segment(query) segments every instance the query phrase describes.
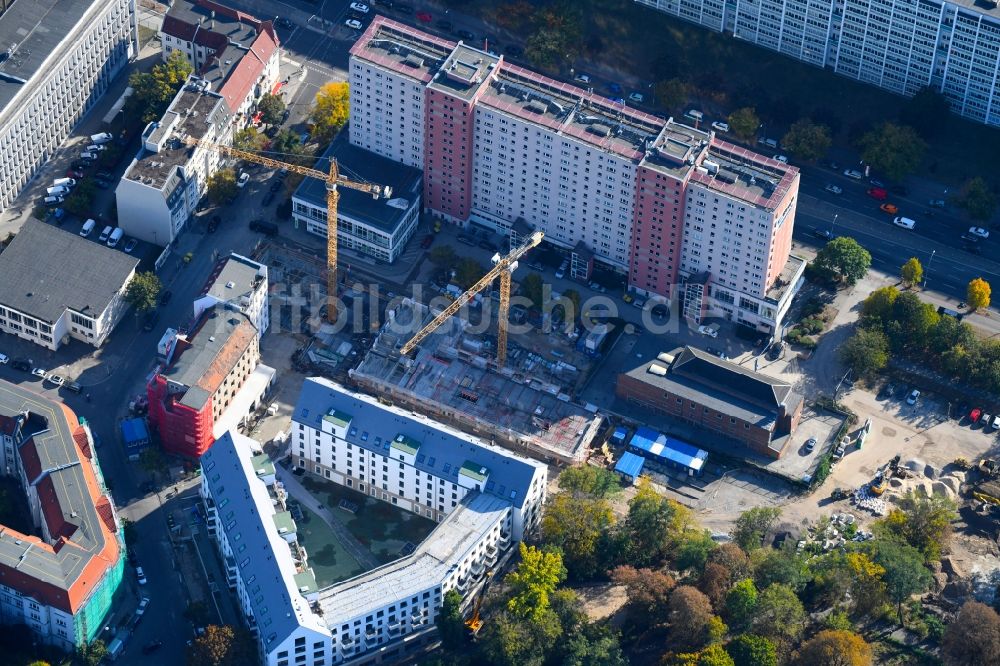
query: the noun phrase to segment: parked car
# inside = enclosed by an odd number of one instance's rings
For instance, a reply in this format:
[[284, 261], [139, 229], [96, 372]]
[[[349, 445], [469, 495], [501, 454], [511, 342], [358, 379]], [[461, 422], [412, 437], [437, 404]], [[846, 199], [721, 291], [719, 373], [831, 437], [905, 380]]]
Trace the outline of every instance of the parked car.
[[468, 30], [459, 30], [455, 32], [456, 36], [463, 40], [467, 41], [471, 41], [475, 40], [475, 34]]
[[97, 178], [94, 182], [99, 189], [106, 190], [111, 188], [111, 184], [108, 180]]
[[782, 154], [777, 154], [772, 157], [776, 160], [786, 164], [788, 163], [788, 157]]
[[915, 389], [911, 391], [911, 392], [906, 399], [906, 403], [912, 406], [916, 404], [921, 394], [919, 390]]
[[433, 16], [428, 12], [417, 12], [416, 17], [420, 22], [425, 23], [429, 23], [433, 20]]
[[982, 410], [977, 407], [970, 410], [969, 416], [971, 423], [975, 424], [979, 421], [982, 414]]
[[645, 100], [644, 94], [636, 91], [634, 91], [629, 94], [628, 99], [632, 102], [636, 104], [643, 104]]
[[158, 311], [154, 309], [147, 312], [143, 320], [142, 327], [144, 331], [148, 332], [153, 330], [158, 322], [159, 318]]
[[979, 227], [969, 227], [968, 233], [972, 235], [986, 240], [989, 236], [989, 231], [983, 228]]
[[169, 289], [163, 291], [160, 295], [159, 302], [161, 306], [165, 305], [170, 302], [172, 297], [172, 293]]
[[504, 52], [508, 55], [512, 57], [517, 58], [523, 55], [523, 50], [519, 45], [509, 44], [504, 47]]
[[143, 569], [140, 565], [135, 568], [138, 582], [141, 585], [146, 585], [148, 582]]
[[71, 168], [65, 172], [65, 176], [69, 178], [79, 179], [83, 178], [84, 174], [82, 170]]
[[279, 229], [276, 224], [271, 223], [260, 220], [252, 220], [249, 225], [250, 229], [264, 234], [268, 236], [274, 236], [278, 235]]
[[149, 604], [149, 597], [142, 597], [136, 609], [135, 614], [136, 618], [141, 618], [142, 614], [143, 616]]
[[290, 20], [286, 18], [280, 17], [275, 20], [275, 24], [279, 27], [287, 29], [291, 29], [294, 28], [294, 23]]
[[815, 437], [810, 437], [805, 444], [805, 451], [810, 454], [815, 448], [817, 441]]
[[369, 6], [366, 4], [358, 2], [352, 2], [349, 6], [351, 10], [355, 11], [362, 14], [367, 14], [370, 10]]
[[843, 175], [849, 178], [856, 180], [860, 180], [864, 177], [862, 172], [854, 169], [847, 169], [843, 171]]
[[717, 338], [720, 329], [719, 324], [714, 324], [703, 325], [699, 325], [698, 329], [698, 333], [713, 338]]
[[247, 172], [241, 172], [237, 180], [237, 187], [241, 189], [245, 187], [248, 182], [250, 177]]
[[150, 654], [158, 650], [162, 647], [163, 643], [162, 641], [157, 639], [148, 643], [143, 646], [142, 650], [143, 654]]
[[894, 215], [898, 213], [898, 208], [896, 205], [889, 203], [884, 203], [879, 206], [881, 211], [891, 215]]
[[895, 217], [893, 223], [895, 225], [903, 228], [912, 230], [915, 226], [915, 221], [909, 218], [903, 217]]
[[94, 144], [101, 145], [112, 141], [114, 137], [111, 133], [104, 132], [96, 134], [90, 136], [90, 141]]
[[354, 30], [360, 30], [363, 28], [363, 24], [359, 20], [355, 19], [349, 19], [344, 22], [345, 26]]
[[453, 24], [449, 20], [439, 19], [434, 25], [439, 29], [445, 31], [449, 31], [449, 32], [453, 30]]
[[43, 381], [47, 375], [47, 371], [41, 368], [37, 367], [31, 370], [31, 373], [33, 376], [41, 378]]
[[207, 229], [208, 233], [214, 233], [217, 229], [221, 221], [221, 217], [218, 215], [213, 215], [208, 224]]
[[45, 376], [44, 380], [52, 384], [57, 387], [63, 386], [65, 382], [65, 379], [59, 375], [52, 374]]
[[62, 387], [66, 389], [75, 393], [81, 393], [83, 389], [82, 385], [77, 382], [73, 381], [67, 381]]
[[843, 192], [842, 188], [836, 185], [832, 184], [827, 184], [824, 189], [828, 192], [838, 195], [842, 194]]
[[137, 239], [131, 238], [126, 243], [123, 248], [124, 252], [130, 253], [134, 250], [137, 245]]
[[582, 72], [579, 72], [574, 77], [574, 81], [586, 84], [590, 84], [592, 80], [590, 75]]
[[9, 357], [1, 353], [0, 354], [0, 365], [5, 365], [10, 361]]
[[720, 121], [716, 121], [712, 123], [712, 127], [718, 132], [727, 133], [730, 131], [730, 127], [728, 123]]

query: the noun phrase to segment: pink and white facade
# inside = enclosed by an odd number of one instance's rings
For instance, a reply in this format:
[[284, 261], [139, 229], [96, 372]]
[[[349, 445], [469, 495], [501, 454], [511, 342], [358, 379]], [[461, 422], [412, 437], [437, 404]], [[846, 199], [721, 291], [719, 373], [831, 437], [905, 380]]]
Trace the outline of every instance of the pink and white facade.
[[[797, 169], [716, 139], [713, 134], [656, 117], [506, 62], [504, 58], [467, 45], [451, 42], [378, 16], [350, 51], [351, 139], [352, 144], [424, 171], [424, 209], [456, 225], [478, 224], [507, 235], [517, 219], [545, 233], [547, 240], [575, 257], [588, 250], [595, 260], [627, 274], [631, 289], [656, 299], [680, 295], [688, 317], [720, 316], [764, 330], [776, 331], [799, 283], [805, 262], [789, 255], [799, 180]], [[586, 280], [586, 270], [573, 275]]]

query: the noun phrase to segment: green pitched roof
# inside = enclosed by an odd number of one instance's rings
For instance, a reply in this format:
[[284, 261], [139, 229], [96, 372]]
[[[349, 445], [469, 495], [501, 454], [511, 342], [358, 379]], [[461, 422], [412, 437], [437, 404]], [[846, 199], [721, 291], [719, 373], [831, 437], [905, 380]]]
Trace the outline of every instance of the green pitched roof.
[[407, 453], [411, 455], [415, 455], [421, 445], [421, 442], [402, 434], [398, 434], [391, 443], [391, 448]]
[[289, 511], [275, 513], [273, 516], [273, 520], [280, 535], [287, 534], [294, 534], [297, 530], [296, 524]]
[[352, 419], [351, 415], [336, 410], [332, 410], [323, 416], [323, 420], [331, 423], [336, 426], [344, 428], [347, 427]]
[[254, 456], [251, 459], [252, 466], [258, 476], [275, 475], [275, 469], [273, 464], [268, 455], [262, 453], [262, 454]]
[[463, 464], [460, 470], [460, 474], [468, 477], [478, 482], [484, 482], [489, 475], [489, 469], [482, 465], [467, 460]]

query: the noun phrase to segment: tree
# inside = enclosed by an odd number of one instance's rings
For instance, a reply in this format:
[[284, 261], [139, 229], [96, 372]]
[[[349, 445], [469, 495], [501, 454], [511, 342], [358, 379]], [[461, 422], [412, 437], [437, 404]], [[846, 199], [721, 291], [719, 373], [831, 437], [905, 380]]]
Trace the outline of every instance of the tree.
[[818, 253], [814, 261], [817, 265], [838, 275], [851, 286], [866, 275], [871, 265], [871, 254], [851, 237], [838, 237], [827, 243]]
[[350, 109], [350, 97], [349, 84], [345, 82], [330, 82], [323, 85], [316, 94], [314, 104], [310, 112], [309, 118], [313, 126], [313, 139], [322, 144], [331, 141], [346, 123], [349, 119]]
[[798, 592], [805, 586], [809, 579], [804, 556], [796, 550], [795, 544], [791, 540], [787, 540], [781, 549], [762, 549], [755, 552], [753, 558], [753, 575], [758, 589], [763, 589], [774, 583], [779, 583], [787, 585]]
[[947, 627], [942, 639], [942, 653], [945, 663], [949, 666], [977, 666], [1000, 663], [1000, 617], [990, 606], [974, 601], [968, 601], [963, 605], [954, 619]]
[[440, 269], [446, 269], [455, 265], [458, 259], [458, 255], [452, 245], [438, 245], [432, 248], [428, 254], [428, 259]]
[[608, 498], [621, 492], [619, 478], [613, 471], [588, 465], [578, 465], [564, 470], [559, 476], [558, 483], [560, 489], [572, 493], [574, 498]]
[[875, 289], [862, 303], [859, 319], [859, 325], [866, 327], [877, 327], [883, 331], [891, 319], [895, 301], [901, 293], [894, 287], [889, 286]]
[[622, 524], [628, 560], [632, 564], [642, 566], [662, 561], [683, 531], [685, 521], [691, 519], [689, 510], [675, 502], [658, 494], [649, 483], [640, 482], [637, 493], [629, 502], [628, 515]]
[[473, 259], [465, 257], [458, 260], [455, 266], [455, 276], [454, 280], [457, 285], [466, 290], [474, 284], [487, 272], [479, 262]]
[[449, 590], [444, 596], [441, 609], [436, 620], [438, 630], [443, 646], [449, 650], [455, 650], [461, 647], [465, 642], [465, 629], [463, 616], [461, 611], [462, 595], [455, 590]]
[[97, 666], [103, 662], [108, 653], [107, 647], [103, 640], [98, 639], [77, 648], [77, 656], [80, 661], [87, 666]]
[[757, 115], [754, 108], [750, 107], [745, 107], [736, 110], [731, 113], [727, 120], [730, 127], [730, 132], [739, 139], [745, 142], [753, 142], [761, 125], [760, 119]]
[[585, 613], [577, 611], [573, 614], [579, 618], [573, 623], [563, 618], [560, 638], [549, 656], [548, 663], [553, 664], [588, 666], [628, 666], [628, 662], [622, 652], [618, 637], [606, 623], [587, 623]]
[[675, 78], [658, 82], [654, 87], [654, 93], [656, 101], [661, 107], [672, 110], [681, 108], [687, 100], [690, 92], [688, 86], [682, 79]]
[[543, 288], [544, 282], [542, 277], [538, 272], [533, 272], [526, 275], [520, 283], [520, 292], [531, 301], [535, 308], [540, 310], [543, 306]]
[[628, 612], [631, 623], [643, 628], [656, 626], [668, 621], [670, 594], [676, 584], [674, 579], [668, 574], [662, 571], [650, 569], [636, 569], [632, 566], [624, 565], [616, 568], [610, 572], [610, 578], [614, 583], [626, 586], [628, 601]]
[[79, 182], [74, 190], [67, 196], [63, 204], [63, 208], [68, 212], [82, 217], [89, 216], [92, 209], [94, 199], [97, 193], [94, 181], [90, 179], [85, 179]]
[[218, 170], [207, 179], [207, 195], [212, 202], [216, 205], [221, 205], [232, 201], [236, 196], [238, 192], [235, 169], [230, 168], [224, 168]]
[[821, 666], [871, 666], [873, 659], [872, 649], [863, 638], [854, 632], [846, 631], [825, 630], [820, 632], [802, 645], [795, 656], [795, 663], [810, 664]]
[[781, 141], [782, 146], [798, 158], [808, 161], [814, 161], [824, 156], [830, 148], [832, 141], [829, 128], [821, 124], [816, 124], [807, 119], [802, 119], [792, 125]]
[[748, 577], [750, 571], [749, 564], [749, 559], [746, 553], [735, 543], [723, 543], [711, 552], [708, 559], [708, 563], [714, 563], [722, 566], [729, 572], [733, 580], [738, 580]]
[[758, 590], [751, 579], [743, 579], [735, 584], [729, 591], [726, 597], [725, 614], [729, 624], [738, 630], [748, 627], [752, 621], [757, 606], [758, 596]]
[[773, 639], [795, 641], [804, 629], [806, 616], [803, 606], [792, 589], [786, 585], [778, 584], [772, 584], [758, 595], [757, 608], [753, 622], [753, 627], [755, 632]]
[[269, 93], [265, 93], [260, 99], [257, 104], [257, 110], [261, 115], [260, 119], [263, 124], [270, 126], [279, 125], [283, 119], [283, 114], [286, 108], [284, 101], [279, 96]]
[[924, 155], [927, 145], [912, 127], [886, 122], [863, 136], [860, 142], [863, 160], [875, 169], [883, 173], [891, 180], [898, 181], [916, 170]]
[[760, 547], [765, 536], [781, 513], [781, 509], [774, 507], [754, 507], [742, 513], [737, 519], [731, 534], [734, 542], [747, 552]]
[[919, 350], [924, 348], [929, 331], [935, 326], [940, 317], [932, 305], [921, 301], [915, 293], [906, 292], [900, 294], [894, 301], [891, 314], [891, 319], [885, 329], [886, 334], [892, 348], [896, 350], [906, 349]]
[[287, 128], [279, 131], [272, 141], [269, 152], [278, 156], [278, 159], [295, 162], [303, 153], [303, 147], [301, 143], [300, 136], [295, 132]]
[[765, 637], [751, 634], [744, 634], [737, 637], [727, 645], [727, 651], [733, 658], [735, 666], [777, 666], [778, 662], [776, 646], [772, 641]]
[[254, 663], [257, 659], [255, 647], [256, 642], [245, 629], [227, 626], [208, 625], [202, 635], [194, 639], [188, 648], [187, 661], [188, 666], [241, 666], [245, 664]]
[[991, 287], [989, 283], [980, 277], [970, 281], [967, 288], [967, 302], [969, 307], [974, 311], [987, 308], [989, 306], [991, 298]]
[[237, 149], [252, 152], [261, 152], [268, 139], [253, 126], [249, 126], [235, 132], [233, 138], [233, 147]]
[[167, 467], [167, 461], [162, 451], [156, 447], [150, 447], [141, 452], [139, 459], [140, 465], [147, 473], [151, 474], [154, 478], [162, 472], [165, 472]]
[[901, 277], [904, 283], [908, 286], [912, 286], [920, 283], [923, 279], [923, 268], [919, 260], [915, 257], [911, 257], [901, 268]]
[[957, 203], [970, 214], [973, 219], [981, 221], [988, 221], [993, 215], [997, 205], [997, 197], [984, 178], [976, 176], [965, 182]]
[[923, 554], [915, 548], [907, 544], [888, 539], [876, 539], [868, 543], [871, 559], [884, 570], [882, 577], [889, 600], [897, 604], [900, 622], [902, 622], [902, 604], [913, 595], [921, 593], [929, 588], [933, 580], [929, 570], [925, 567]]
[[521, 560], [516, 569], [505, 577], [506, 583], [512, 588], [512, 593], [507, 603], [507, 609], [516, 616], [537, 619], [549, 606], [549, 596], [566, 577], [567, 573], [563, 565], [561, 555], [557, 552], [547, 552], [521, 542], [519, 548]]
[[556, 616], [549, 608], [543, 614], [543, 622], [534, 622], [513, 615], [507, 612], [502, 612], [491, 618], [481, 633], [478, 641], [487, 663], [497, 666], [543, 666], [546, 654], [561, 631]]
[[706, 564], [698, 580], [698, 588], [709, 597], [715, 607], [721, 608], [723, 604], [733, 578], [731, 571], [724, 566], [714, 562], [709, 561]]
[[699, 571], [704, 569], [710, 552], [717, 546], [708, 530], [689, 530], [683, 535], [675, 553], [674, 565], [679, 570], [695, 569]]
[[660, 663], [664, 666], [735, 666], [732, 658], [721, 645], [713, 644], [698, 652], [694, 653], [683, 653], [675, 655], [672, 659], [665, 659]]
[[924, 87], [906, 102], [900, 113], [899, 118], [902, 124], [912, 126], [923, 138], [930, 138], [939, 132], [944, 125], [950, 113], [950, 105], [946, 97], [931, 87]]
[[158, 298], [162, 285], [160, 280], [154, 272], [140, 272], [135, 274], [127, 286], [124, 297], [126, 301], [139, 312], [143, 312], [151, 310], [157, 306]]
[[156, 64], [149, 72], [133, 72], [129, 78], [129, 85], [134, 91], [126, 102], [125, 111], [126, 117], [139, 117], [144, 124], [157, 120], [163, 115], [174, 96], [194, 70], [182, 51], [176, 49], [165, 62]]
[[606, 500], [583, 497], [575, 497], [567, 492], [559, 492], [551, 499], [543, 515], [541, 527], [545, 543], [555, 546], [561, 550], [568, 573], [576, 579], [581, 580], [593, 577], [600, 569], [598, 559], [598, 544], [604, 534], [614, 523], [614, 515], [610, 505]]
[[874, 527], [880, 534], [901, 539], [921, 552], [927, 562], [937, 560], [950, 539], [952, 531], [951, 522], [957, 518], [954, 502], [945, 496], [938, 494], [928, 497], [908, 491], [898, 502], [899, 507], [893, 510], [883, 519], [876, 523]]
[[696, 648], [702, 646], [706, 642], [708, 625], [713, 615], [711, 602], [703, 593], [696, 588], [689, 586], [678, 586], [671, 594], [668, 609], [670, 625], [670, 643], [682, 648]]
[[842, 363], [854, 371], [857, 377], [871, 378], [887, 366], [890, 356], [888, 339], [881, 330], [860, 328], [840, 347], [839, 354]]

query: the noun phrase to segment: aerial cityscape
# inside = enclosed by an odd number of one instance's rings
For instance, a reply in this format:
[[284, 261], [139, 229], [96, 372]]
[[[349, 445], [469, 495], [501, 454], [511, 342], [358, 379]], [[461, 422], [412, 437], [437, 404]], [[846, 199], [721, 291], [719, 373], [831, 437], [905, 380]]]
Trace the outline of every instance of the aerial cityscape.
[[902, 666], [1000, 665], [1000, 314], [990, 296], [1000, 272], [992, 247], [1000, 236], [1000, 8], [995, 0], [777, 2], [630, 0], [3, 0], [0, 16], [0, 663], [12, 666], [405, 666]]

